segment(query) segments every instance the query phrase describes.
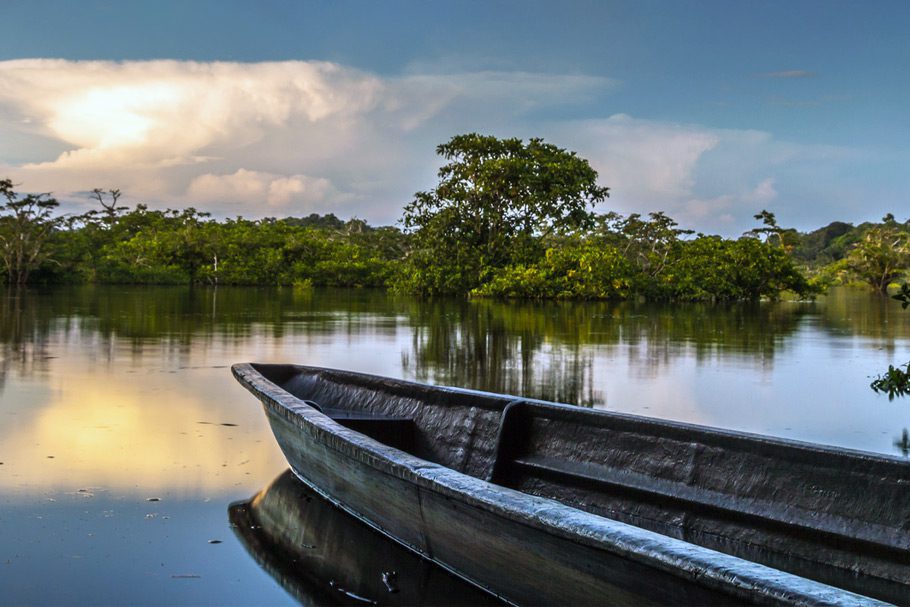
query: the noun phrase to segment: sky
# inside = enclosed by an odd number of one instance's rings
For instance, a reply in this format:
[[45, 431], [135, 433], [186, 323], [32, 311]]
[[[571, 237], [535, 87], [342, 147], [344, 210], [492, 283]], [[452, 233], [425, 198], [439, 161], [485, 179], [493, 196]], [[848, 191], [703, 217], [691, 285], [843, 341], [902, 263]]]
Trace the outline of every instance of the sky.
[[170, 2], [3, 0], [0, 10], [5, 32], [0, 39], [0, 178], [10, 177], [22, 192], [52, 192], [68, 213], [90, 209], [92, 188], [120, 188], [125, 203], [177, 208], [193, 206], [219, 217], [299, 216], [317, 212], [394, 225], [415, 192], [433, 189], [441, 162], [434, 148], [458, 133], [476, 132], [504, 137], [539, 137], [588, 159], [612, 194], [596, 211], [665, 212], [689, 229], [734, 236], [758, 224], [752, 216], [764, 208], [775, 213], [781, 226], [810, 230], [836, 220], [860, 223], [894, 213], [900, 221], [910, 216], [907, 100], [910, 96], [910, 3], [879, 1], [548, 1], [192, 1]]

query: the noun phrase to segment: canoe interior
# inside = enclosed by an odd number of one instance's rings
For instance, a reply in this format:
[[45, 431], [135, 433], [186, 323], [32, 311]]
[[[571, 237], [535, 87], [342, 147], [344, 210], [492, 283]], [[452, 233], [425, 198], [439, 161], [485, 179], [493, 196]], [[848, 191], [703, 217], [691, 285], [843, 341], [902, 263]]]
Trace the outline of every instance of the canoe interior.
[[340, 371], [295, 366], [258, 364], [253, 367], [268, 380], [346, 426], [413, 455], [475, 477], [530, 494], [554, 499], [576, 508], [863, 594], [901, 604], [910, 603], [910, 463], [893, 458], [682, 424], [485, 393], [436, 387]]

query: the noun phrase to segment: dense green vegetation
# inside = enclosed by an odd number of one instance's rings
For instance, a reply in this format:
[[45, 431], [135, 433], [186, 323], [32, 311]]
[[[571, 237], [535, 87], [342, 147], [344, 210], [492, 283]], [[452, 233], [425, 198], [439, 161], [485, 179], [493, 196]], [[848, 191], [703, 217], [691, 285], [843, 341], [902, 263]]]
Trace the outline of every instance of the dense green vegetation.
[[399, 230], [392, 228], [372, 228], [359, 220], [343, 222], [331, 215], [314, 218], [265, 219], [253, 221], [240, 218], [217, 221], [194, 209], [157, 211], [141, 205], [128, 212], [94, 213], [68, 218], [66, 228], [56, 230], [48, 242], [46, 259], [34, 275], [34, 279], [50, 282], [78, 282], [156, 284], [212, 284], [382, 287], [388, 282], [404, 252], [405, 239]]
[[426, 295], [468, 293], [483, 286], [499, 271], [517, 265], [534, 264], [543, 258], [551, 237], [562, 232], [590, 228], [594, 218], [587, 208], [608, 197], [608, 189], [596, 184], [597, 174], [586, 161], [571, 153], [534, 138], [526, 144], [519, 140], [469, 134], [457, 136], [437, 148], [438, 154], [448, 161], [439, 171], [439, 184], [432, 192], [418, 192], [404, 211], [404, 226], [414, 230], [412, 246], [397, 285], [400, 290]]
[[13, 190], [14, 185], [10, 179], [0, 180], [0, 194], [5, 200], [0, 207], [0, 254], [8, 283], [20, 285], [28, 282], [31, 272], [48, 261], [50, 248], [48, 243], [64, 220], [54, 215], [53, 211], [59, 206], [58, 202], [47, 194], [29, 194], [22, 197]]
[[779, 227], [774, 214], [764, 210], [755, 216], [761, 225], [736, 239], [692, 233], [661, 212], [644, 215], [594, 214], [591, 209], [610, 195], [586, 160], [541, 140], [502, 139], [471, 134], [457, 136], [436, 149], [445, 162], [434, 190], [418, 193], [404, 208], [402, 227], [373, 227], [358, 218], [344, 221], [331, 214], [284, 218], [215, 220], [197, 209], [153, 210], [141, 204], [132, 209], [118, 206], [119, 190], [93, 190], [99, 209], [79, 215], [58, 215], [58, 202], [46, 194], [18, 194], [12, 181], [0, 180], [0, 261], [8, 283], [208, 284], [385, 287], [422, 296], [449, 295], [502, 298], [709, 301], [775, 299], [785, 290], [807, 296], [830, 284], [864, 282], [881, 293], [904, 278], [910, 265], [910, 226], [889, 215], [880, 223], [848, 224], [839, 221], [807, 234]]
[[677, 228], [676, 222], [659, 212], [648, 216], [595, 215], [590, 209], [608, 196], [608, 189], [597, 185], [597, 173], [577, 155], [532, 138], [527, 144], [517, 139], [502, 140], [473, 134], [458, 136], [436, 150], [448, 162], [439, 171], [439, 184], [432, 192], [420, 192], [404, 211], [404, 225], [414, 230], [412, 245], [396, 284], [399, 290], [427, 295], [468, 293], [477, 296], [536, 298], [624, 299], [632, 295], [675, 300], [733, 300], [775, 298], [786, 288], [804, 295], [812, 290], [781, 243], [753, 234], [735, 241], [700, 234], [688, 240], [689, 231]]

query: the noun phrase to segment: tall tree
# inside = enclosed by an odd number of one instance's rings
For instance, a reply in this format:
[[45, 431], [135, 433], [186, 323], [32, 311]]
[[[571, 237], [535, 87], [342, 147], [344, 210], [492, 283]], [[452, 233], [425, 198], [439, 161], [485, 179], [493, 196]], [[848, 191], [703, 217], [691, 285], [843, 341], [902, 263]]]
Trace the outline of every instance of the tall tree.
[[[128, 210], [128, 207], [122, 206], [118, 207], [117, 203], [122, 194], [119, 189], [110, 189], [106, 192], [99, 188], [92, 189], [92, 198], [98, 201], [102, 208], [103, 216], [103, 222], [108, 228], [113, 227], [122, 213]], [[105, 199], [108, 194], [110, 195], [110, 203]], [[89, 214], [95, 213], [91, 211]]]
[[14, 185], [10, 179], [0, 180], [0, 195], [4, 201], [0, 206], [0, 257], [6, 271], [8, 283], [20, 285], [26, 282], [31, 272], [45, 260], [47, 255], [47, 242], [52, 233], [62, 223], [62, 218], [54, 216], [53, 211], [59, 206], [58, 202], [47, 194], [29, 194], [21, 196], [13, 190]]
[[653, 278], [662, 273], [672, 261], [671, 255], [681, 236], [690, 235], [694, 231], [678, 228], [677, 222], [662, 212], [651, 212], [648, 219], [642, 219], [640, 214], [634, 213], [626, 218], [614, 214], [614, 229], [626, 239], [621, 246], [622, 252], [639, 271], [649, 278]]
[[846, 256], [846, 264], [850, 271], [861, 280], [867, 283], [880, 293], [885, 294], [889, 285], [902, 277], [910, 266], [910, 233], [903, 229], [890, 217], [886, 216], [882, 225], [872, 227], [866, 233], [862, 240], [855, 245]]
[[516, 138], [503, 139], [472, 133], [453, 137], [450, 141], [437, 147], [437, 153], [448, 161], [439, 171], [439, 183], [433, 191], [416, 193], [414, 200], [405, 207], [403, 221], [406, 228], [415, 230], [415, 248], [409, 260], [406, 289], [426, 294], [441, 293], [466, 293], [480, 284], [491, 271], [521, 258], [534, 248], [533, 240], [556, 230], [589, 226], [593, 222], [590, 207], [608, 197], [608, 188], [596, 185], [597, 174], [587, 161], [570, 152], [535, 138], [526, 143]]

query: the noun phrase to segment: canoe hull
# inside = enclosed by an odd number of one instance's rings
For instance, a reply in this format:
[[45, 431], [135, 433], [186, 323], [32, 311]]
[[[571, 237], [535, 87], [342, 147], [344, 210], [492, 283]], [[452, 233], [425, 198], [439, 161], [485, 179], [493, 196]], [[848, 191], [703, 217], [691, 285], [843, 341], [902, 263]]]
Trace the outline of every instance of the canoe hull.
[[625, 605], [661, 605], [730, 604], [731, 596], [593, 548], [577, 544], [492, 514], [485, 510], [434, 492], [377, 469], [347, 453], [332, 441], [301, 440], [299, 430], [280, 415], [270, 415], [269, 419], [277, 441], [298, 477], [323, 496], [400, 543], [470, 582], [507, 601], [522, 605], [584, 604]]
[[[294, 472], [314, 490], [393, 539], [479, 587], [511, 603], [526, 605], [580, 604], [643, 605], [713, 604], [828, 605], [876, 605], [882, 602], [578, 509], [553, 500], [525, 493], [470, 476], [381, 443], [324, 415], [321, 410], [266, 379], [254, 365], [234, 365], [234, 376], [262, 402], [274, 434]], [[272, 367], [274, 381], [288, 386], [295, 373], [309, 387], [302, 393], [313, 394], [322, 373], [331, 375], [339, 372], [303, 367]], [[431, 399], [503, 400], [502, 409], [509, 407], [509, 397], [449, 389], [434, 389]], [[401, 382], [358, 375], [353, 381], [378, 384], [385, 392], [402, 389]], [[360, 397], [364, 393], [335, 394], [320, 403]], [[429, 387], [416, 384], [404, 388], [425, 393]]]

